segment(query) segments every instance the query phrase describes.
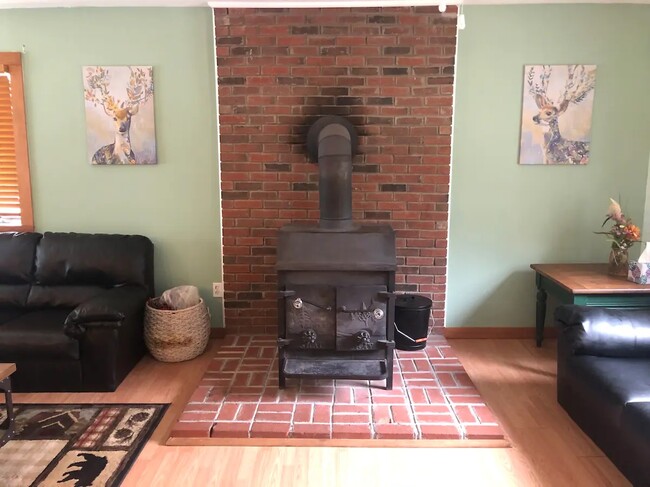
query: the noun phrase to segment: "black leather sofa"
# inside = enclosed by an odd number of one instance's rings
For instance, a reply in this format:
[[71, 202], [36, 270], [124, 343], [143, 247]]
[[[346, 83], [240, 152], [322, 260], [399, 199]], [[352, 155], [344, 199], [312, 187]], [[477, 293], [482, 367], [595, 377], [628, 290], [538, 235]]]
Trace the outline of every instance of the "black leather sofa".
[[12, 376], [13, 390], [27, 392], [66, 391], [113, 391], [144, 354], [143, 329], [144, 306], [148, 298], [154, 295], [153, 272], [153, 244], [147, 237], [138, 236], [63, 233], [0, 233], [0, 361], [17, 363], [17, 370]]
[[613, 309], [566, 305], [558, 308], [554, 314], [559, 326], [557, 388], [558, 401], [571, 417], [592, 439], [635, 486], [650, 487], [650, 309]]

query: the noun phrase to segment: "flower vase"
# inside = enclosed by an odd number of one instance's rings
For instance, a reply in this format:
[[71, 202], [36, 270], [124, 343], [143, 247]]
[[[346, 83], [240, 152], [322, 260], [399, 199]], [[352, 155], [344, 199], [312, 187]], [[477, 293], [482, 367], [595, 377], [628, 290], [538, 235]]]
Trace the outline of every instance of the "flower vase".
[[622, 277], [627, 277], [628, 271], [628, 264], [629, 258], [628, 253], [628, 249], [612, 248], [609, 255], [609, 259], [608, 274], [613, 276]]

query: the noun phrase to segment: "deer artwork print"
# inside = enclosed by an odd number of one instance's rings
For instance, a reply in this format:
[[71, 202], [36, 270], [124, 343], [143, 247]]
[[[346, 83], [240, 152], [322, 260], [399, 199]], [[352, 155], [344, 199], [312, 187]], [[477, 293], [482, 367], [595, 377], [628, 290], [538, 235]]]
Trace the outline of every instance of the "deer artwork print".
[[153, 89], [152, 67], [148, 66], [111, 67], [93, 66], [84, 68], [84, 93], [86, 108], [88, 155], [92, 165], [121, 165], [156, 164], [156, 155], [153, 107]]
[[524, 102], [522, 117], [520, 164], [583, 165], [588, 163], [590, 156], [591, 123], [596, 67], [588, 65], [525, 66], [524, 87]]

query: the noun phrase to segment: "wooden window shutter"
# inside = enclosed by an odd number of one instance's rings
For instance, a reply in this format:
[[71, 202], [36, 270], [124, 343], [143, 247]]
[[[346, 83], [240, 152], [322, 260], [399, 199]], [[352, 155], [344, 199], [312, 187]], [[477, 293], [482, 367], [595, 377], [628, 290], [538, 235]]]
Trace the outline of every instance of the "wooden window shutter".
[[33, 231], [33, 219], [27, 142], [24, 104], [21, 53], [0, 53], [0, 231]]

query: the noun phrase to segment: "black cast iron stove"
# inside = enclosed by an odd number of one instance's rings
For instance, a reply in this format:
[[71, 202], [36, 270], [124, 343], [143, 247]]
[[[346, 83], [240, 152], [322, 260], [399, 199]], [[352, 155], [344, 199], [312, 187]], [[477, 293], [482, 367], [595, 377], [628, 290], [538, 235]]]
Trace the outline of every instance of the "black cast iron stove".
[[342, 117], [329, 116], [318, 119], [311, 127], [307, 137], [307, 147], [311, 159], [319, 164], [320, 223], [310, 225], [287, 225], [280, 229], [277, 262], [279, 289], [279, 387], [285, 387], [287, 377], [386, 380], [386, 389], [392, 389], [396, 254], [394, 230], [388, 225], [361, 225], [352, 221], [352, 158], [356, 149], [356, 132], [352, 124]]

